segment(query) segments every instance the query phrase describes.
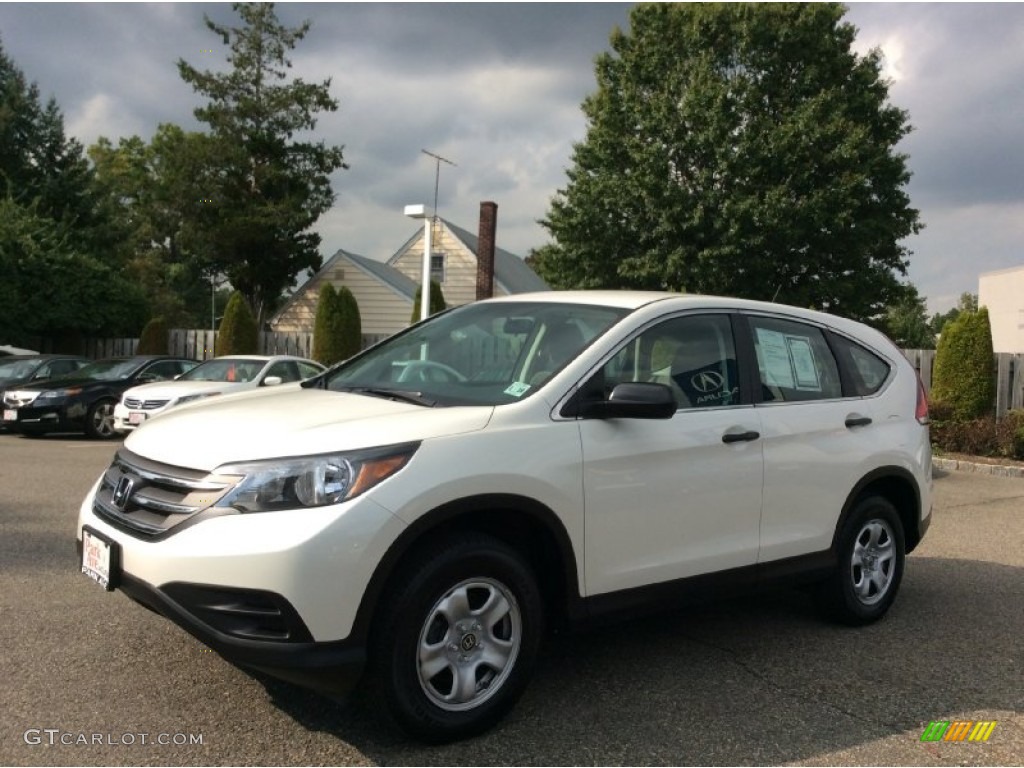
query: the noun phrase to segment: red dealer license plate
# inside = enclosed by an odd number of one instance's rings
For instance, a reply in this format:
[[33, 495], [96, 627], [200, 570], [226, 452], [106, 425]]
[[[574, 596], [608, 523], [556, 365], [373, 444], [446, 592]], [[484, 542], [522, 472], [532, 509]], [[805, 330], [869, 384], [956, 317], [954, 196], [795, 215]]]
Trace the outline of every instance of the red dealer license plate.
[[83, 528], [82, 534], [83, 542], [81, 570], [87, 576], [109, 591], [114, 590], [117, 565], [117, 547], [116, 543], [109, 541], [88, 528]]

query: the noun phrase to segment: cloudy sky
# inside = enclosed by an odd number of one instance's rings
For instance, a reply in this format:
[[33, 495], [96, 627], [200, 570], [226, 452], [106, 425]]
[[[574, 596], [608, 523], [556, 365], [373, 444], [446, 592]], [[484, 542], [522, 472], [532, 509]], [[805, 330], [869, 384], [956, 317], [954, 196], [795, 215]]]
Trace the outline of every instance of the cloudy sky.
[[[332, 78], [332, 95], [341, 101], [339, 111], [321, 116], [316, 133], [330, 143], [343, 144], [350, 169], [335, 176], [336, 206], [318, 222], [325, 258], [341, 248], [384, 261], [414, 233], [417, 225], [402, 215], [405, 204], [433, 202], [436, 163], [420, 151], [425, 148], [457, 163], [441, 166], [438, 213], [475, 233], [481, 200], [498, 202], [498, 246], [522, 255], [546, 242], [548, 233], [535, 222], [545, 215], [552, 194], [565, 184], [572, 144], [585, 136], [580, 103], [595, 87], [593, 63], [615, 25], [628, 28], [628, 3], [469, 4], [285, 3], [277, 8], [281, 22], [294, 26], [309, 18], [313, 29], [293, 53], [294, 74], [312, 82]], [[891, 102], [909, 111], [915, 130], [901, 145], [914, 175], [908, 191], [927, 228], [907, 242], [913, 253], [909, 275], [935, 312], [950, 308], [963, 291], [977, 292], [977, 274], [1024, 263], [1024, 4], [869, 4], [851, 4], [847, 19], [858, 28], [858, 51], [879, 47], [885, 52]], [[136, 134], [148, 140], [162, 121], [200, 129], [191, 112], [201, 102], [176, 72], [179, 57], [200, 68], [221, 69], [227, 48], [203, 24], [203, 13], [223, 24], [237, 21], [228, 4], [0, 3], [0, 39], [6, 52], [45, 96], [58, 99], [69, 132], [87, 146], [103, 135], [113, 140]]]

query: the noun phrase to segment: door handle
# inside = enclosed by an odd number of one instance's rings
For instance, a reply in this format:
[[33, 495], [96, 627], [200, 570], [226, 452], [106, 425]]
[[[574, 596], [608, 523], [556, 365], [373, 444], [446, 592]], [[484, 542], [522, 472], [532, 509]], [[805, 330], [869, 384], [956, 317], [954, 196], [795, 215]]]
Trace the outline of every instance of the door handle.
[[748, 431], [744, 432], [728, 432], [723, 435], [722, 439], [723, 443], [729, 444], [739, 442], [746, 442], [759, 439], [760, 435], [759, 432], [753, 431]]
[[848, 416], [845, 421], [845, 425], [847, 428], [851, 428], [870, 425], [872, 421], [871, 417], [853, 416]]

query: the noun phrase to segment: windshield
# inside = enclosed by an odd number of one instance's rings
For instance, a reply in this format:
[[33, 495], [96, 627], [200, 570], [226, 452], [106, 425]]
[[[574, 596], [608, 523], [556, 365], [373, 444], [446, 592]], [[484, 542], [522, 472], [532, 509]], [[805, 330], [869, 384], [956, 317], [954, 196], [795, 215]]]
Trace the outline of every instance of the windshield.
[[58, 378], [65, 378], [103, 380], [117, 380], [127, 378], [146, 361], [136, 359], [110, 359], [93, 362], [71, 373]]
[[184, 375], [180, 376], [178, 380], [221, 382], [249, 382], [255, 379], [268, 362], [264, 360], [252, 359], [212, 359], [197, 366]]
[[620, 308], [549, 302], [487, 302], [467, 305], [435, 317], [424, 324], [385, 341], [334, 371], [327, 380], [327, 388], [336, 391], [368, 390], [416, 393], [424, 400], [441, 405], [497, 405], [517, 401], [536, 391], [594, 340], [628, 312]]
[[0, 362], [0, 380], [4, 380], [28, 378], [40, 363], [40, 360], [11, 360], [13, 361]]

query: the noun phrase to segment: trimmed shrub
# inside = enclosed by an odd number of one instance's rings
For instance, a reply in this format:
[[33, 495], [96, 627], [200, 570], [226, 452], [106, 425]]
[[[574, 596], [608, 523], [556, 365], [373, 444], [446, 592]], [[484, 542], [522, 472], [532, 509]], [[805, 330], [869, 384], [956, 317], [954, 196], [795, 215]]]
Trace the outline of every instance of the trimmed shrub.
[[[431, 281], [429, 315], [431, 316], [446, 309], [447, 308], [440, 284], [435, 281]], [[422, 285], [416, 291], [411, 320], [412, 324], [420, 321], [422, 294]]]
[[218, 331], [216, 343], [216, 356], [235, 354], [258, 354], [259, 341], [257, 324], [247, 303], [241, 293], [236, 291], [232, 295], [228, 303]]
[[990, 325], [987, 308], [982, 307], [978, 312], [963, 312], [954, 320], [945, 325], [939, 341], [934, 367], [931, 397], [942, 409], [947, 410], [951, 419], [957, 421], [968, 421], [991, 415], [995, 398], [995, 378], [994, 357]]
[[357, 301], [353, 293], [345, 286], [341, 286], [337, 292], [336, 305], [340, 314], [339, 327], [340, 360], [348, 359], [360, 351], [362, 345], [361, 330], [361, 317]]
[[327, 366], [332, 365], [342, 359], [341, 353], [340, 336], [337, 319], [339, 315], [338, 296], [333, 285], [326, 282], [321, 289], [318, 300], [315, 320], [312, 355], [315, 360]]
[[166, 320], [162, 317], [154, 317], [146, 324], [141, 333], [136, 353], [140, 355], [168, 355], [168, 339], [169, 329]]

